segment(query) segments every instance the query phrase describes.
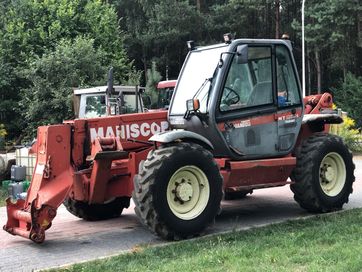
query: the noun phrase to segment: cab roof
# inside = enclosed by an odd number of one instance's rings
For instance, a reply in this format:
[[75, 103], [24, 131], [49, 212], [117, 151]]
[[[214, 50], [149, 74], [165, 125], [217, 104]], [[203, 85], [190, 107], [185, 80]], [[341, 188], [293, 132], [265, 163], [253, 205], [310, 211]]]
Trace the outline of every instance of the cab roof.
[[157, 84], [157, 88], [159, 89], [166, 88], [175, 87], [177, 82], [177, 80], [167, 80], [165, 81], [161, 81]]
[[[108, 86], [99, 86], [95, 87], [80, 89], [74, 89], [74, 95], [89, 94], [101, 94], [106, 93], [107, 87]], [[114, 86], [114, 90], [116, 93], [123, 92], [135, 92], [136, 90], [136, 86]], [[140, 92], [141, 89], [145, 89], [142, 87], [138, 87]]]

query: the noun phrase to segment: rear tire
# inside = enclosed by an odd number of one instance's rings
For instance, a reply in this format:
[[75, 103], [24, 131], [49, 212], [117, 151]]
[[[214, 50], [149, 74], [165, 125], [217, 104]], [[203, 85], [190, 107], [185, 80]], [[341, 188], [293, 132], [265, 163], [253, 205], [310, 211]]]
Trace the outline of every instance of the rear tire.
[[63, 203], [67, 210], [72, 214], [87, 221], [96, 221], [119, 217], [121, 214], [124, 208], [128, 208], [130, 204], [130, 197], [119, 197], [103, 204], [89, 204], [86, 202], [75, 200], [68, 197]]
[[303, 208], [311, 212], [328, 212], [341, 209], [344, 204], [348, 202], [349, 195], [352, 193], [352, 185], [355, 179], [354, 174], [354, 164], [352, 160], [352, 155], [340, 137], [328, 134], [318, 133], [310, 137], [303, 141], [301, 146], [297, 149], [297, 164], [292, 173], [291, 178], [295, 183], [290, 186], [294, 194], [294, 198], [299, 204]]
[[135, 211], [142, 222], [145, 225], [153, 232], [164, 239], [173, 240], [188, 238], [198, 235], [213, 221], [220, 210], [220, 204], [222, 196], [222, 179], [217, 165], [209, 151], [197, 144], [189, 143], [179, 143], [174, 145], [162, 146], [159, 149], [151, 151], [148, 155], [147, 160], [139, 165], [139, 174], [135, 176], [134, 184], [135, 188], [133, 195], [133, 199], [135, 204]]

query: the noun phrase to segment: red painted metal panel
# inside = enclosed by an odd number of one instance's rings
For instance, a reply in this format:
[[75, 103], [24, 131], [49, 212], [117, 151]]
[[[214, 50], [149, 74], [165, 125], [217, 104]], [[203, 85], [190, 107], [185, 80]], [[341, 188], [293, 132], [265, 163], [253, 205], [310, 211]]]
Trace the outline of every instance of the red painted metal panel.
[[229, 161], [229, 167], [221, 171], [224, 178], [224, 188], [233, 187], [247, 186], [251, 186], [256, 185], [255, 187], [262, 184], [264, 185], [269, 184], [272, 186], [276, 186], [272, 184], [277, 184], [279, 185], [285, 183], [285, 184], [291, 172], [294, 168], [296, 164], [296, 157], [284, 157], [282, 158], [270, 159], [247, 161]]
[[63, 125], [45, 126], [38, 128], [37, 147], [37, 161], [36, 166], [30, 187], [25, 201], [19, 199], [16, 203], [12, 203], [8, 198], [7, 203], [8, 220], [3, 229], [14, 235], [18, 235], [29, 238], [35, 242], [40, 243], [45, 240], [45, 230], [49, 228], [53, 219], [56, 215], [56, 209], [61, 205], [68, 193], [73, 182], [73, 169], [70, 164], [71, 160], [71, 127], [68, 123]]
[[322, 94], [306, 96], [303, 100], [305, 105], [305, 114], [316, 114], [320, 113], [321, 109], [332, 108], [333, 101], [332, 99], [332, 95], [328, 93], [324, 93]]
[[[167, 111], [158, 111], [154, 112], [151, 112], [139, 114], [129, 114], [118, 116], [105, 117], [99, 118], [87, 119], [87, 125], [91, 143], [96, 137], [112, 137], [119, 136], [121, 142], [125, 150], [127, 143], [129, 148], [136, 148], [143, 145], [136, 143], [131, 143], [126, 140], [132, 138], [141, 141], [146, 141], [153, 135], [164, 131], [168, 129], [169, 125], [167, 121]], [[76, 124], [80, 120], [75, 120]]]
[[246, 169], [270, 167], [289, 165], [295, 166], [296, 162], [296, 158], [294, 157], [289, 156], [289, 157], [278, 158], [274, 158], [259, 160], [239, 161], [233, 161], [229, 162], [231, 167], [231, 171], [242, 169]]
[[157, 85], [157, 89], [170, 88], [171, 86], [171, 88], [176, 86], [177, 80], [167, 80], [165, 81], [160, 81]]
[[56, 208], [62, 203], [73, 182], [72, 176], [73, 174], [73, 169], [70, 164], [71, 150], [71, 125], [55, 125], [53, 126], [42, 127], [38, 128], [37, 146], [37, 161], [36, 166], [31, 184], [29, 188], [25, 205], [28, 209], [32, 202], [36, 200], [35, 204], [37, 209], [41, 208], [41, 205], [45, 204]]

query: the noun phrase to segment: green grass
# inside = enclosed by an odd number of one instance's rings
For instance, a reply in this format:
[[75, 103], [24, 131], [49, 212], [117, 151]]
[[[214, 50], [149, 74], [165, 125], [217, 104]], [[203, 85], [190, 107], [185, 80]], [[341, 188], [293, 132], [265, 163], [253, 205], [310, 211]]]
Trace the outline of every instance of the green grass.
[[319, 216], [304, 220], [292, 221], [244, 231], [187, 241], [172, 243], [163, 247], [157, 247], [139, 248], [133, 252], [110, 258], [81, 264], [77, 264], [67, 268], [52, 271], [138, 271], [144, 272], [149, 271], [226, 271], [315, 271], [362, 271], [362, 208], [339, 213]]
[[0, 207], [6, 206], [5, 205], [5, 199], [6, 199], [8, 195], [6, 191], [3, 187], [0, 186]]

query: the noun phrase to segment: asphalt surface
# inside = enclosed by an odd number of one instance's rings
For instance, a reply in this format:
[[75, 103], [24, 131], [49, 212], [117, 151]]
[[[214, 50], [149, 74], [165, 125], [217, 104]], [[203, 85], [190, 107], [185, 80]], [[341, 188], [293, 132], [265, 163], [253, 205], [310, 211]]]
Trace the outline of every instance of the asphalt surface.
[[[0, 231], [0, 271], [31, 271], [74, 263], [109, 256], [133, 249], [141, 245], [164, 243], [141, 225], [133, 211], [133, 206], [123, 212], [120, 218], [98, 222], [86, 222], [72, 215], [62, 206], [58, 210], [58, 214], [54, 221], [52, 226], [46, 233], [46, 240], [42, 245], [35, 244], [28, 240], [10, 235], [4, 231]], [[302, 217], [310, 216], [310, 214], [301, 209], [293, 199], [293, 195], [287, 186], [277, 188], [257, 190], [251, 195], [242, 200], [230, 201], [222, 201], [222, 212], [217, 218], [216, 223], [207, 229], [206, 234], [218, 233], [233, 230], [245, 229]], [[362, 207], [362, 157], [355, 157], [356, 168], [355, 172], [356, 180], [354, 184], [354, 191], [344, 209]], [[6, 221], [6, 213], [5, 208], [0, 208], [0, 225], [4, 225]]]

